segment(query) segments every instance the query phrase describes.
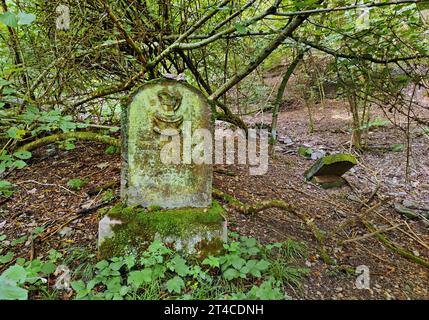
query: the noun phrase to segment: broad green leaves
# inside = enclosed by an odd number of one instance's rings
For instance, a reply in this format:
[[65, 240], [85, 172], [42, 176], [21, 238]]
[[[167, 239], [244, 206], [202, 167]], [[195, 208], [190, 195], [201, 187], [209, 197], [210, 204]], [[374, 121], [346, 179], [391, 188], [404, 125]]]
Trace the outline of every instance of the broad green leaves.
[[[42, 279], [42, 277], [46, 277], [52, 274], [56, 270], [56, 266], [52, 261], [43, 262], [38, 259], [26, 262], [24, 259], [20, 258], [16, 260], [16, 264], [5, 270], [0, 276], [0, 300], [24, 300], [28, 299], [28, 292], [27, 285], [37, 285], [46, 282], [46, 279]], [[0, 256], [0, 264], [10, 262], [13, 257], [13, 254], [9, 253], [4, 256]]]
[[27, 300], [28, 296], [28, 291], [18, 286], [17, 283], [2, 276], [0, 276], [0, 300]]
[[[235, 236], [230, 244], [225, 244], [225, 250], [221, 256], [209, 256], [202, 261], [194, 257], [184, 256], [168, 248], [160, 241], [155, 241], [142, 253], [140, 258], [133, 255], [116, 257], [109, 260], [102, 260], [95, 264], [94, 273], [87, 282], [82, 279], [75, 279], [71, 283], [71, 288], [75, 291], [74, 299], [115, 300], [164, 297], [176, 299], [186, 299], [203, 298], [206, 291], [216, 292], [214, 298], [261, 299], [281, 299], [285, 298], [282, 287], [285, 279], [276, 276], [270, 269], [274, 257], [278, 257], [284, 244], [274, 244], [269, 247], [259, 245], [256, 240], [252, 238]], [[37, 259], [27, 262], [21, 258], [15, 264], [0, 276], [0, 297], [7, 299], [28, 299], [28, 290], [33, 290], [42, 283], [43, 277], [51, 275], [56, 269], [56, 261], [63, 256], [58, 252], [51, 251], [47, 263]], [[7, 253], [0, 257], [1, 261], [8, 262], [13, 258], [13, 254]], [[245, 291], [230, 288], [246, 288], [252, 288]]]
[[1, 14], [0, 15], [0, 23], [5, 25], [6, 26], [10, 27], [15, 28], [18, 26], [18, 21], [17, 16], [10, 12], [6, 12]]
[[[24, 161], [19, 158], [9, 154], [5, 149], [0, 155], [0, 173], [4, 171], [9, 168], [16, 168], [21, 169], [25, 167], [27, 165]], [[19, 156], [27, 157], [30, 154], [26, 153], [23, 153], [19, 152], [18, 155]]]
[[16, 15], [10, 12], [6, 12], [1, 14], [0, 15], [0, 23], [8, 27], [16, 28], [20, 25], [29, 25], [35, 21], [36, 17], [34, 14], [24, 13], [25, 12], [20, 12]]
[[21, 25], [29, 25], [36, 20], [36, 16], [34, 14], [30, 14], [22, 12], [20, 12], [17, 16], [18, 20], [18, 24]]

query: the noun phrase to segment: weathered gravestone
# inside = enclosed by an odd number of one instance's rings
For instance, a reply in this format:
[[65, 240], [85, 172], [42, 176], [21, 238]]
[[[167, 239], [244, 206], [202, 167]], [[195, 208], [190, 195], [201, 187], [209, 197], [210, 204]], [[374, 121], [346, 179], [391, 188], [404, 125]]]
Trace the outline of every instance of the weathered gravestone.
[[134, 97], [124, 114], [125, 118], [123, 122], [123, 146], [122, 155], [123, 159], [121, 193], [122, 198], [126, 200], [129, 205], [138, 205], [147, 206], [154, 205], [166, 208], [195, 207], [207, 207], [211, 205], [212, 181], [212, 164], [195, 164], [190, 162], [191, 150], [182, 150], [187, 147], [181, 142], [181, 159], [173, 159], [175, 163], [163, 164], [161, 157], [162, 148], [173, 138], [175, 132], [185, 141], [185, 136], [199, 129], [207, 129], [212, 132], [213, 123], [211, 113], [211, 109], [204, 96], [194, 88], [184, 83], [171, 80], [159, 80], [152, 83], [146, 84]]
[[339, 187], [345, 184], [345, 180], [341, 176], [357, 164], [357, 160], [353, 155], [349, 154], [335, 154], [323, 157], [317, 160], [304, 174], [306, 180], [311, 181], [318, 184], [322, 187], [326, 189], [330, 188]]
[[[216, 249], [226, 237], [226, 226], [222, 214], [223, 208], [217, 203], [212, 201], [212, 160], [195, 163], [192, 152], [195, 145], [201, 141], [192, 141], [191, 134], [200, 130], [213, 134], [213, 121], [210, 107], [205, 97], [196, 89], [185, 83], [166, 79], [152, 81], [142, 86], [123, 111], [122, 132], [122, 161], [121, 196], [125, 204], [132, 207], [115, 207], [100, 221], [99, 232], [100, 255], [104, 257], [131, 251], [141, 250], [155, 239], [170, 243], [178, 250], [183, 250], [189, 253], [201, 251], [205, 248]], [[179, 148], [165, 149], [172, 141], [179, 142]], [[172, 153], [163, 153], [169, 149]]]

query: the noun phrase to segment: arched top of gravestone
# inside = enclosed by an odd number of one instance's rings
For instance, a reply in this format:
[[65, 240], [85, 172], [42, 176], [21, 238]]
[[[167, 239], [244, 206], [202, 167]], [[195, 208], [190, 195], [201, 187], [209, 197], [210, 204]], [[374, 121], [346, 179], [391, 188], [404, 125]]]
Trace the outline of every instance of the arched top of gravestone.
[[158, 79], [150, 80], [139, 86], [134, 89], [129, 97], [128, 96], [123, 104], [129, 106], [142, 91], [150, 88], [156, 85], [169, 86], [182, 86], [197, 95], [210, 107], [211, 103], [207, 98], [201, 91], [190, 84], [184, 81], [180, 81], [169, 79], [160, 78]]

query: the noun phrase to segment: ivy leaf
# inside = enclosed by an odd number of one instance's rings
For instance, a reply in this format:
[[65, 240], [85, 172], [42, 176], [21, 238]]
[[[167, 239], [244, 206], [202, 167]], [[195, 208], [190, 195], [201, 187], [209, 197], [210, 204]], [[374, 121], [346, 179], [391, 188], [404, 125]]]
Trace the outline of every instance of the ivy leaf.
[[20, 150], [22, 151], [16, 151], [13, 155], [17, 158], [24, 160], [30, 159], [32, 157], [32, 153], [28, 151]]
[[1, 23], [9, 27], [11, 27], [16, 28], [18, 25], [18, 21], [16, 16], [10, 12], [6, 12], [2, 14], [0, 14], [0, 23]]
[[20, 12], [17, 16], [18, 20], [19, 18], [18, 24], [21, 25], [30, 25], [36, 18], [37, 17], [33, 14], [30, 14], [22, 12]]
[[175, 277], [169, 280], [166, 285], [167, 287], [167, 289], [170, 293], [173, 292], [180, 294], [182, 289], [184, 286], [185, 285], [183, 279], [180, 277], [179, 276], [175, 276]]

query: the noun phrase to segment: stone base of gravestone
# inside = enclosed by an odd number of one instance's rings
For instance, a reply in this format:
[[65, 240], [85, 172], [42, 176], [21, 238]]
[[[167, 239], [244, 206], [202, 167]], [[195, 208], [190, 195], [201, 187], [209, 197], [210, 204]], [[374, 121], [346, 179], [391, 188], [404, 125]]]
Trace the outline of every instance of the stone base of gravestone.
[[99, 258], [104, 259], [124, 255], [137, 254], [143, 251], [155, 240], [160, 240], [173, 249], [184, 254], [201, 256], [214, 255], [220, 252], [227, 239], [227, 226], [223, 214], [224, 210], [219, 203], [215, 202], [208, 208], [192, 208], [170, 209], [163, 210], [156, 207], [145, 209], [137, 207], [124, 207], [120, 205], [113, 207], [99, 223]]

